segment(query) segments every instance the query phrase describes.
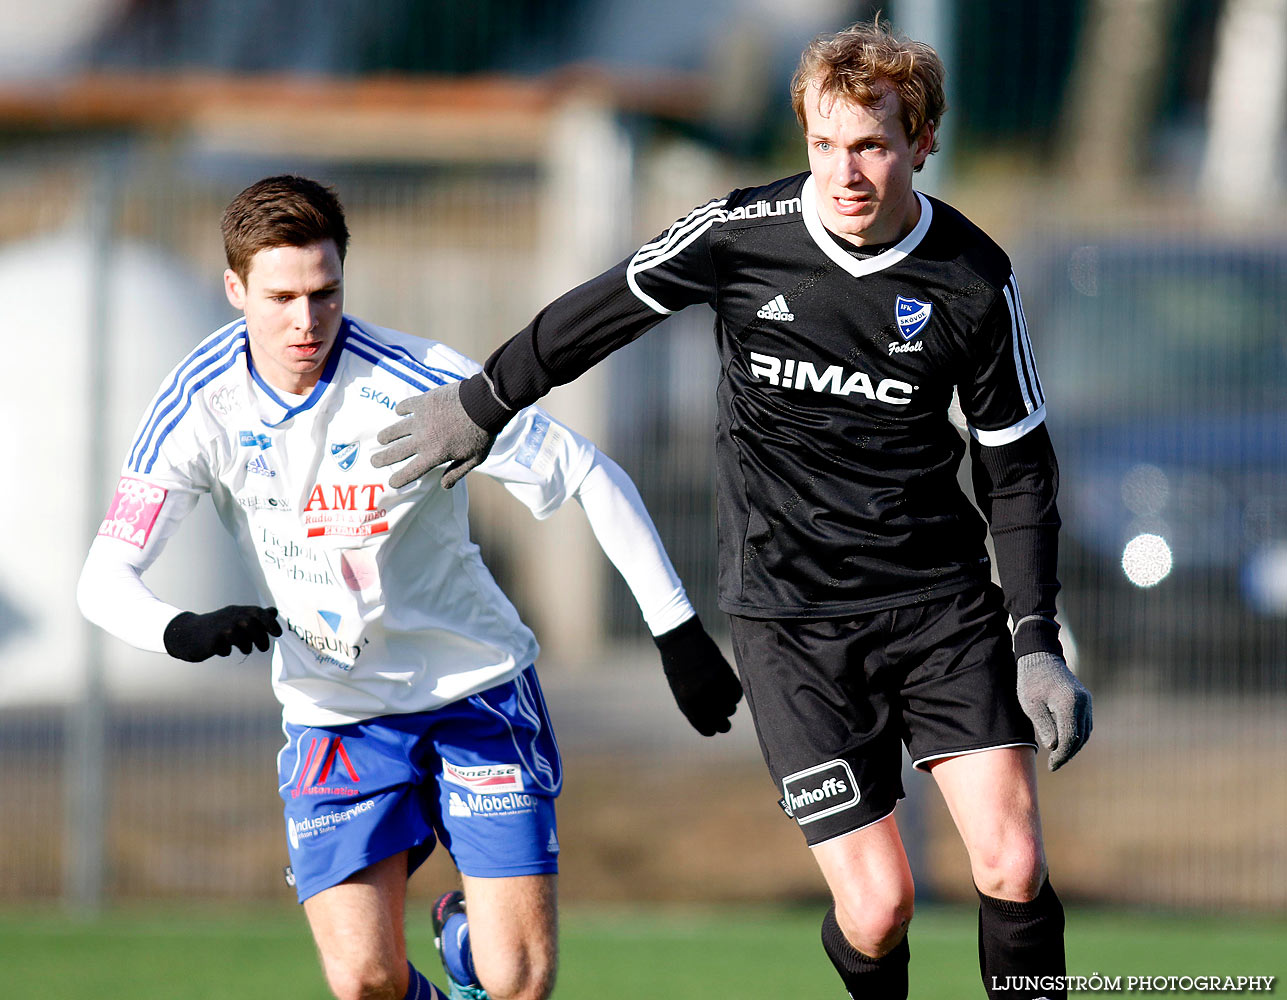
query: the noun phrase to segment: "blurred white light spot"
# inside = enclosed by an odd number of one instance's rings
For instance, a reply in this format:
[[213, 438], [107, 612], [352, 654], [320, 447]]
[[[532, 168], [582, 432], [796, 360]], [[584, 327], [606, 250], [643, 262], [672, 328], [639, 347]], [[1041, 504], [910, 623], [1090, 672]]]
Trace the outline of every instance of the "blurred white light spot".
[[1280, 544], [1260, 549], [1249, 559], [1244, 576], [1246, 594], [1253, 605], [1263, 613], [1282, 614], [1287, 611], [1287, 544]]
[[1124, 548], [1122, 559], [1122, 568], [1129, 581], [1140, 588], [1153, 587], [1169, 575], [1173, 565], [1172, 552], [1166, 539], [1158, 535], [1146, 533], [1134, 536]]
[[1132, 513], [1140, 516], [1160, 513], [1165, 508], [1170, 492], [1170, 485], [1166, 474], [1156, 466], [1148, 464], [1139, 464], [1132, 467], [1123, 478], [1121, 490], [1123, 502]]
[[1096, 297], [1099, 293], [1099, 280], [1100, 264], [1098, 246], [1077, 247], [1070, 255], [1068, 272], [1071, 283], [1076, 291], [1088, 297]]

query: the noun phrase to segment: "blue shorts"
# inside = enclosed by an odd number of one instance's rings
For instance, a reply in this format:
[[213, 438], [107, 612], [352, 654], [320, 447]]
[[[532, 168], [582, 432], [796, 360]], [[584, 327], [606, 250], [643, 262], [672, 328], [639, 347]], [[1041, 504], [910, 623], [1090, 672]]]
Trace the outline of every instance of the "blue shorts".
[[432, 711], [379, 717], [356, 723], [331, 727], [284, 726], [287, 741], [278, 757], [279, 791], [283, 799], [291, 865], [300, 902], [374, 863], [405, 850], [409, 852], [409, 875], [426, 859], [440, 839], [461, 872], [478, 878], [557, 873], [558, 844], [554, 802], [562, 786], [562, 765], [536, 674], [531, 666], [513, 680]]

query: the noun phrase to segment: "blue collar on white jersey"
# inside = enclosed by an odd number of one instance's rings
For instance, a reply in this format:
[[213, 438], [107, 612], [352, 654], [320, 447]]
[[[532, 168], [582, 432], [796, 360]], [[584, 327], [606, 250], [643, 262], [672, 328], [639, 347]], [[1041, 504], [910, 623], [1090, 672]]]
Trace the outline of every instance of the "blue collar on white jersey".
[[283, 414], [277, 421], [261, 420], [264, 425], [271, 428], [279, 426], [300, 413], [312, 408], [318, 402], [333, 378], [340, 359], [351, 321], [344, 317], [321, 376], [306, 398], [297, 405], [292, 406], [280, 399], [276, 392], [262, 377], [255, 368], [250, 352], [247, 352], [247, 365], [252, 378], [267, 397], [283, 409]]

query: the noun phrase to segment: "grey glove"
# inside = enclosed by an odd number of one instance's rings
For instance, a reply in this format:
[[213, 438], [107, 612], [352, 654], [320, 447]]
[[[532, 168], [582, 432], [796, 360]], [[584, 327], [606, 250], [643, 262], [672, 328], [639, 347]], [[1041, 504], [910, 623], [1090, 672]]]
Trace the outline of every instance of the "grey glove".
[[442, 478], [443, 487], [449, 489], [487, 457], [496, 437], [481, 428], [469, 416], [459, 401], [460, 383], [456, 382], [401, 401], [394, 411], [405, 418], [381, 430], [377, 438], [380, 444], [389, 446], [371, 455], [371, 465], [380, 468], [410, 459], [405, 466], [390, 476], [389, 482], [392, 487], [399, 488], [423, 476], [433, 468], [446, 462], [451, 462]]
[[1071, 759], [1088, 740], [1093, 729], [1091, 695], [1068, 668], [1062, 655], [1042, 651], [1022, 655], [1017, 662], [1017, 693], [1022, 708], [1033, 724], [1038, 741], [1050, 752], [1048, 766], [1052, 772]]

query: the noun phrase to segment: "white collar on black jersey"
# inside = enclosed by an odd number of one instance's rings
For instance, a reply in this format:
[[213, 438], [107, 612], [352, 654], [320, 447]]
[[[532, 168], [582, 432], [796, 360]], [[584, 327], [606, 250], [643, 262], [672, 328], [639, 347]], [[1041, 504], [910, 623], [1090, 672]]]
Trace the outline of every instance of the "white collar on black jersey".
[[921, 207], [920, 219], [912, 231], [895, 246], [884, 252], [866, 259], [856, 258], [837, 245], [822, 223], [818, 212], [815, 179], [810, 175], [804, 183], [801, 195], [802, 215], [805, 225], [816, 244], [837, 265], [857, 277], [885, 269], [901, 261], [921, 242], [928, 230], [932, 219], [932, 207], [928, 199], [919, 192], [915, 192]]

